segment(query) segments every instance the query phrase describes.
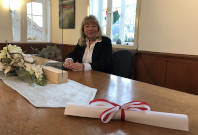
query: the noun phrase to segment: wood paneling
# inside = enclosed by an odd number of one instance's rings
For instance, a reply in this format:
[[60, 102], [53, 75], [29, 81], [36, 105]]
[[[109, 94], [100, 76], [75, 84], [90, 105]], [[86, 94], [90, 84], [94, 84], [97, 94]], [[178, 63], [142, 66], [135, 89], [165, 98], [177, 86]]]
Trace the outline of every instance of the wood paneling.
[[190, 93], [197, 94], [198, 96], [198, 61], [196, 61], [192, 60], [192, 61], [187, 60], [183, 60], [177, 59], [179, 60], [172, 60], [168, 62], [166, 78], [166, 87]]
[[[73, 45], [63, 45], [63, 58], [65, 59], [68, 54], [74, 50], [75, 46]], [[59, 46], [57, 43], [57, 46], [61, 47], [60, 43]]]
[[160, 86], [165, 86], [164, 81], [165, 83], [165, 79], [166, 69], [167, 61], [165, 59], [156, 57], [151, 55], [146, 55], [138, 54], [136, 55], [135, 64], [135, 77], [134, 79], [153, 84]]
[[[23, 51], [27, 52], [25, 53], [30, 53], [34, 50], [31, 48], [35, 48], [33, 49], [38, 48], [36, 49], [40, 50], [48, 45], [52, 45], [52, 43], [10, 43], [21, 47]], [[0, 43], [0, 49], [1, 49], [6, 46], [6, 43]]]
[[134, 79], [140, 81], [156, 85], [173, 89], [181, 91], [198, 95], [198, 56], [186, 55], [172, 54], [151, 52], [139, 51], [136, 55], [135, 70], [135, 74]]

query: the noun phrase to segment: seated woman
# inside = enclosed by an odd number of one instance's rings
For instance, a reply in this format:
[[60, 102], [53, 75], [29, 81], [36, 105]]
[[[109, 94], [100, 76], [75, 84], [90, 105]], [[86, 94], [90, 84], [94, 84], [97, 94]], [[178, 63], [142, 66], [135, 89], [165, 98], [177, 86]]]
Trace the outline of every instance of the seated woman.
[[64, 67], [73, 71], [93, 70], [95, 70], [108, 73], [110, 72], [111, 63], [112, 55], [112, 46], [111, 41], [108, 37], [102, 36], [101, 28], [95, 16], [91, 15], [84, 18], [81, 25], [81, 36], [73, 52], [70, 53], [66, 58], [64, 63], [63, 64]]

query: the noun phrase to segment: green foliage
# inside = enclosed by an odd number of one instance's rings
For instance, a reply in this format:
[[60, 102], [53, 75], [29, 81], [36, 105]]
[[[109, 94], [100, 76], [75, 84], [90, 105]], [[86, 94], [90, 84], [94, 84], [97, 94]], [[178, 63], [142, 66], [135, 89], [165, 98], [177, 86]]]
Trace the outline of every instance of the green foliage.
[[60, 61], [62, 60], [61, 51], [57, 46], [52, 46], [48, 45], [47, 47], [42, 49], [38, 54], [39, 57], [43, 57], [48, 59]]
[[119, 13], [115, 11], [114, 13], [113, 11], [113, 24], [117, 22], [118, 21], [120, 17]]
[[4, 63], [10, 64], [12, 60], [9, 58], [1, 58], [1, 62]]
[[43, 76], [42, 80], [37, 79], [39, 78], [34, 78], [36, 79], [36, 83], [39, 85], [43, 86], [47, 84], [46, 78]]
[[134, 42], [134, 38], [132, 37], [127, 37], [125, 34], [125, 42]]
[[36, 77], [35, 74], [35, 73], [31, 75], [28, 71], [22, 70], [15, 70], [18, 77], [22, 79], [24, 81], [29, 83], [33, 85], [35, 83], [42, 86], [46, 85], [46, 79], [44, 75], [41, 80]]

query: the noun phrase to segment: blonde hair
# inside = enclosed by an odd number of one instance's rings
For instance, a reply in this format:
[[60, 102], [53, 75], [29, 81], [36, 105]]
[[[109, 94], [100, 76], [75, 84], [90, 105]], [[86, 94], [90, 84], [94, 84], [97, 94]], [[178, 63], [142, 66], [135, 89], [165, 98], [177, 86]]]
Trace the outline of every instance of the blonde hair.
[[102, 33], [101, 28], [98, 21], [94, 15], [88, 15], [90, 16], [86, 16], [83, 20], [81, 24], [80, 34], [81, 34], [78, 44], [81, 46], [86, 46], [86, 35], [84, 33], [84, 25], [88, 23], [89, 21], [93, 21], [98, 27], [98, 33], [96, 35], [95, 39], [101, 40], [102, 38]]

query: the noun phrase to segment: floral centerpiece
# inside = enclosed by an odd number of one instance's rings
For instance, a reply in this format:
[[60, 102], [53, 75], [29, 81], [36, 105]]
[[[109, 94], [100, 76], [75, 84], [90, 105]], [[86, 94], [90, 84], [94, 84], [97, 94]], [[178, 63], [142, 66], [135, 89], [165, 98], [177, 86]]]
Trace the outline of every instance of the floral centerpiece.
[[17, 75], [25, 81], [26, 81], [32, 84], [35, 83], [39, 85], [45, 85], [46, 83], [46, 79], [43, 72], [42, 67], [41, 65], [36, 65], [32, 57], [29, 57], [25, 54], [23, 52], [20, 46], [19, 48], [18, 46], [9, 44], [0, 51], [0, 71], [4, 71], [4, 74], [7, 75], [7, 73], [14, 72], [16, 72]]

